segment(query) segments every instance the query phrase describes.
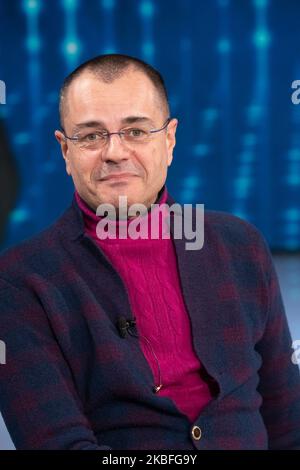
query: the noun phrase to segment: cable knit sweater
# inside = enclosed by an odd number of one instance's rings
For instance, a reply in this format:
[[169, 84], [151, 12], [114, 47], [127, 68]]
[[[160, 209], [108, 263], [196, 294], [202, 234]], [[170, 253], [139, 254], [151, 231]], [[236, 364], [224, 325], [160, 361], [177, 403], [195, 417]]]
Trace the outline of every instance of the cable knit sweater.
[[[188, 417], [190, 421], [194, 421], [203, 408], [212, 399], [209, 387], [204, 378], [204, 371], [194, 351], [193, 346], [189, 316], [182, 295], [174, 245], [171, 237], [163, 238], [166, 227], [163, 209], [159, 221], [159, 239], [144, 238], [133, 239], [119, 237], [119, 229], [121, 225], [128, 227], [133, 219], [119, 221], [115, 222], [117, 238], [100, 239], [98, 235], [104, 233], [104, 229], [96, 228], [99, 221], [104, 218], [97, 216], [75, 190], [76, 200], [83, 214], [86, 231], [95, 241], [118, 272], [126, 286], [133, 314], [136, 320], [137, 329], [141, 348], [152, 370], [155, 386], [162, 384], [161, 389], [157, 392], [159, 396], [165, 396], [171, 398], [175, 403], [178, 409]], [[140, 228], [141, 232], [153, 223], [158, 206], [154, 210], [142, 216]], [[162, 209], [167, 197], [167, 189], [164, 185], [158, 196], [156, 203]]]

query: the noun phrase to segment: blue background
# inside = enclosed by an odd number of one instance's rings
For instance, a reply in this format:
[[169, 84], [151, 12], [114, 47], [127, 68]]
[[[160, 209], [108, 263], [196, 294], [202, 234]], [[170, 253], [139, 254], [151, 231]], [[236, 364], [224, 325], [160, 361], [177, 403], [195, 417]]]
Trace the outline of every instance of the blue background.
[[49, 1], [33, 0], [16, 1], [2, 0], [0, 4], [1, 29], [0, 34], [0, 79], [6, 82], [6, 104], [0, 107], [21, 180], [17, 203], [8, 220], [3, 248], [16, 243], [41, 230], [57, 218], [70, 203], [73, 191], [72, 181], [66, 174], [59, 147], [52, 132], [58, 127], [57, 101], [59, 88], [64, 77], [81, 62], [102, 53], [116, 52], [136, 56], [154, 65], [164, 75], [169, 93], [172, 115], [179, 119], [175, 157], [168, 176], [168, 190], [180, 202], [204, 203], [206, 208], [232, 212], [254, 223], [264, 234], [273, 249], [300, 249], [300, 107], [291, 103], [292, 81], [300, 78], [300, 35], [299, 30], [300, 2], [296, 0], [132, 0], [53, 0]]
[[[291, 103], [292, 82], [300, 78], [300, 0], [47, 0], [0, 0], [0, 79], [6, 83], [6, 104], [0, 104], [0, 118], [6, 129], [8, 140], [18, 172], [20, 184], [16, 203], [8, 218], [2, 249], [35, 234], [55, 220], [71, 202], [74, 184], [66, 174], [60, 150], [53, 133], [58, 126], [58, 91], [65, 76], [83, 61], [100, 54], [114, 52], [136, 56], [154, 65], [164, 76], [169, 93], [172, 115], [179, 119], [175, 156], [168, 177], [168, 190], [180, 202], [204, 203], [206, 208], [228, 211], [248, 220], [260, 228], [273, 249], [293, 251], [300, 249], [300, 107]], [[299, 306], [300, 302], [300, 256], [290, 255], [275, 258], [293, 339], [300, 338]], [[0, 415], [0, 450], [14, 448]], [[0, 206], [7, 194], [0, 184]]]

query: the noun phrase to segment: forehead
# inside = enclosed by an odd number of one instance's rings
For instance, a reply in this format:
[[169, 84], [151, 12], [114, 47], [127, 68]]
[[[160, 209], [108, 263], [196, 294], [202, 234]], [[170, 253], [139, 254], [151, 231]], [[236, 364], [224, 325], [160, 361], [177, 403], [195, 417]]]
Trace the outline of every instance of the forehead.
[[127, 70], [123, 75], [110, 83], [106, 83], [89, 72], [85, 72], [75, 79], [69, 88], [67, 95], [66, 120], [72, 123], [81, 121], [98, 120], [114, 123], [121, 120], [128, 115], [146, 115], [153, 119], [159, 118], [163, 112], [158, 93], [152, 82], [145, 74], [139, 71]]

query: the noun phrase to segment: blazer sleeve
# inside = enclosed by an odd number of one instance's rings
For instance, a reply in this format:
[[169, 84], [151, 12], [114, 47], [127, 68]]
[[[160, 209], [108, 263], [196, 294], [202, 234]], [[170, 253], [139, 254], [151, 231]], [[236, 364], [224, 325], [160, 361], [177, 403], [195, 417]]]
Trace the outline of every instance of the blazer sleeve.
[[262, 397], [261, 413], [268, 433], [269, 441], [269, 449], [300, 449], [300, 375], [298, 365], [292, 362], [292, 340], [284, 308], [277, 276], [269, 249], [264, 239], [260, 236], [256, 255], [261, 262], [265, 278], [267, 305], [267, 316], [264, 333], [256, 348], [262, 358], [262, 365], [259, 372], [260, 380], [258, 391]]
[[18, 288], [0, 278], [0, 338], [6, 346], [5, 363], [0, 364], [0, 410], [12, 439], [17, 449], [28, 450], [32, 449], [63, 450], [102, 450], [111, 448], [105, 445], [99, 445], [89, 422], [84, 414], [82, 404], [76, 391], [71, 371], [53, 334], [44, 311], [37, 298], [28, 291]]

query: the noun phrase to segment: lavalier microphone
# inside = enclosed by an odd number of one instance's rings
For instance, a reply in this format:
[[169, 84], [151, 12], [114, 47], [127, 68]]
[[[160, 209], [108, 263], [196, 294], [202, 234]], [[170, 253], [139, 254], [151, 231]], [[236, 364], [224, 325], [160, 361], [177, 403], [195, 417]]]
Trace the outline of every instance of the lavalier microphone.
[[123, 316], [119, 316], [117, 320], [117, 328], [121, 338], [126, 338], [127, 333], [128, 334], [134, 337], [139, 338], [139, 337], [145, 340], [150, 348], [151, 351], [154, 357], [157, 364], [159, 375], [159, 385], [155, 385], [152, 390], [156, 393], [162, 388], [161, 377], [161, 371], [158, 359], [156, 355], [149, 339], [144, 336], [139, 334], [136, 334], [130, 329], [136, 326], [136, 322], [135, 318], [133, 319], [127, 319]]

